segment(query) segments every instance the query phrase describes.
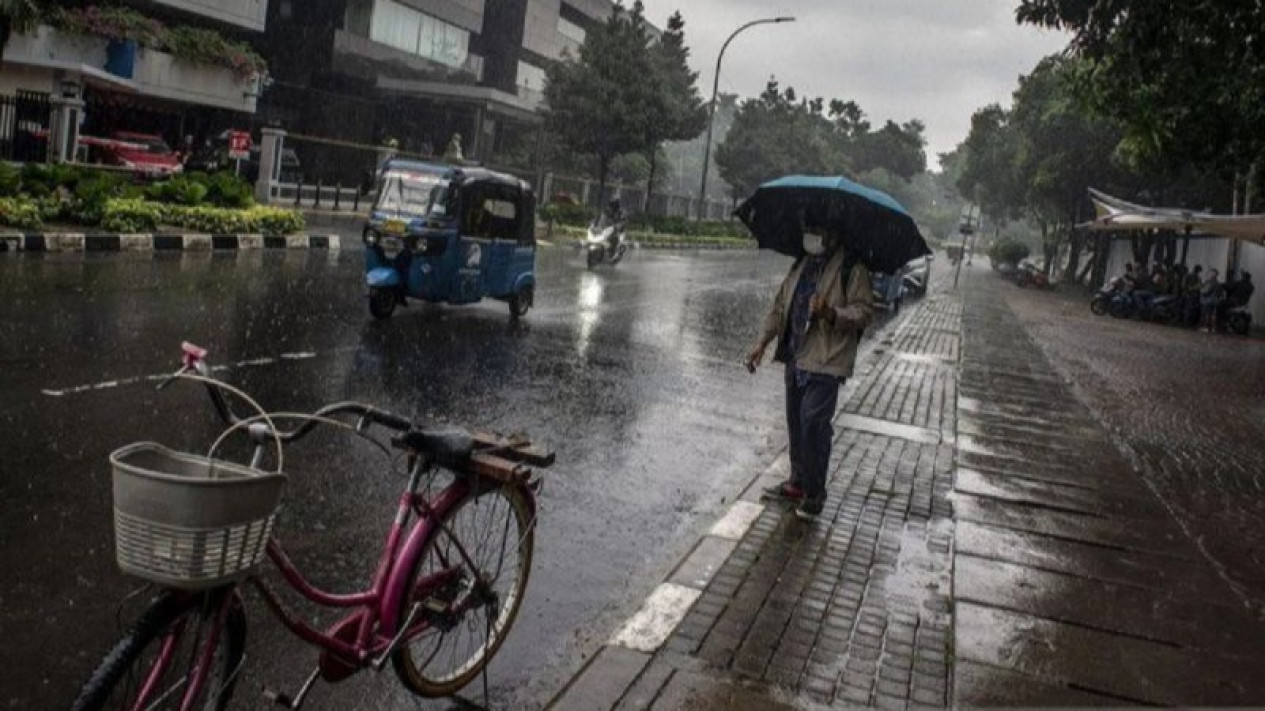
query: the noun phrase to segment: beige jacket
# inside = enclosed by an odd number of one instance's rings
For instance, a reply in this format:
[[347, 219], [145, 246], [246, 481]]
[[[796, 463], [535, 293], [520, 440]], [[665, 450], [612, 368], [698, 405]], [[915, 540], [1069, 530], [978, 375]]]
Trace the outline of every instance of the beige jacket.
[[[870, 275], [867, 268], [859, 263], [853, 266], [845, 287], [842, 275], [845, 259], [843, 249], [838, 249], [824, 267], [816, 290], [834, 310], [835, 317], [833, 325], [824, 319], [814, 320], [807, 331], [801, 351], [795, 355], [795, 363], [804, 371], [844, 378], [852, 375], [861, 336], [873, 319], [873, 301]], [[806, 259], [800, 259], [787, 275], [765, 320], [760, 343], [767, 343], [778, 340], [775, 362], [787, 362], [784, 339], [795, 291]]]

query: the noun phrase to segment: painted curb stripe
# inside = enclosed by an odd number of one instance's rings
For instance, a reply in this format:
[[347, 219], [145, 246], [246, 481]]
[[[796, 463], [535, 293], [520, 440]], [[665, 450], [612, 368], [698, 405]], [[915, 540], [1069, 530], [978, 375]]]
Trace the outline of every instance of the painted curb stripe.
[[332, 251], [341, 249], [341, 237], [337, 235], [322, 235], [306, 234], [282, 236], [266, 236], [255, 234], [160, 234], [138, 233], [9, 233], [0, 235], [0, 251], [63, 252], [174, 251], [231, 251], [253, 249], [323, 249]]
[[702, 591], [671, 583], [663, 583], [648, 597], [642, 607], [624, 626], [612, 640], [612, 644], [643, 652], [651, 653], [657, 650], [681, 621], [700, 595]]
[[725, 516], [714, 524], [710, 531], [710, 535], [725, 539], [737, 541], [742, 539], [746, 533], [763, 512], [765, 507], [759, 504], [741, 500], [734, 503]]

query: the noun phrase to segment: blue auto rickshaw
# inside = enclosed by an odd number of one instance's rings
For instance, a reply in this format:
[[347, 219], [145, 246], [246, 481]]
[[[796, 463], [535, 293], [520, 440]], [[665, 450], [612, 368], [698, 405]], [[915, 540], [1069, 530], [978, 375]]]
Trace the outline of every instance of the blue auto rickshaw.
[[380, 171], [377, 197], [363, 236], [366, 248], [366, 277], [371, 315], [384, 320], [409, 298], [435, 303], [470, 304], [487, 297], [506, 301], [513, 317], [523, 316], [533, 304], [535, 280], [535, 199], [529, 184], [514, 177], [479, 168], [460, 168], [412, 161], [390, 160]]

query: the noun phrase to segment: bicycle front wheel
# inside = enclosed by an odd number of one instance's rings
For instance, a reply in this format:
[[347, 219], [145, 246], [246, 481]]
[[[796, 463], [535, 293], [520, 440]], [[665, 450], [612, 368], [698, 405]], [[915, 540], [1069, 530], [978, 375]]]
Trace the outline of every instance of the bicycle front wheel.
[[[472, 491], [445, 516], [443, 529], [437, 529], [427, 541], [410, 578], [409, 589], [415, 592], [406, 604], [406, 611], [421, 602], [427, 628], [396, 651], [392, 660], [398, 676], [409, 690], [423, 697], [449, 697], [475, 679], [506, 639], [521, 604], [530, 571], [534, 541], [534, 523], [531, 505], [523, 489], [511, 485]], [[457, 568], [461, 570], [441, 586], [428, 586], [425, 581]], [[463, 548], [470, 562], [460, 553]]]
[[[167, 590], [155, 599], [129, 632], [110, 651], [84, 686], [72, 707], [73, 711], [194, 708], [211, 711], [227, 709], [243, 658], [246, 629], [245, 615], [239, 603], [228, 588], [199, 595]], [[190, 694], [196, 679], [197, 693]]]

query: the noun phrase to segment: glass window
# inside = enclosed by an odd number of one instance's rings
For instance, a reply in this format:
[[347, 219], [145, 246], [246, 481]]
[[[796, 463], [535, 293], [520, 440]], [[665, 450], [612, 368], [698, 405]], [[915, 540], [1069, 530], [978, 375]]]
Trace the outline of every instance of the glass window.
[[544, 90], [545, 71], [538, 67], [522, 61], [518, 63], [517, 85], [526, 89], [539, 92]]
[[418, 44], [417, 54], [421, 56], [429, 58], [434, 55], [435, 37], [437, 28], [440, 24], [436, 19], [428, 15], [420, 14]]
[[557, 28], [558, 32], [565, 37], [581, 44], [585, 41], [586, 35], [586, 31], [580, 26], [563, 18], [559, 17]]
[[415, 54], [418, 50], [417, 44], [420, 28], [421, 14], [407, 7], [389, 0], [377, 0], [372, 17], [370, 38], [401, 50]]
[[[453, 67], [463, 67], [469, 59], [469, 46], [470, 34], [465, 30], [391, 0], [375, 0], [368, 35], [373, 40], [416, 55]], [[352, 19], [353, 10], [349, 5], [348, 12], [349, 30]]]

